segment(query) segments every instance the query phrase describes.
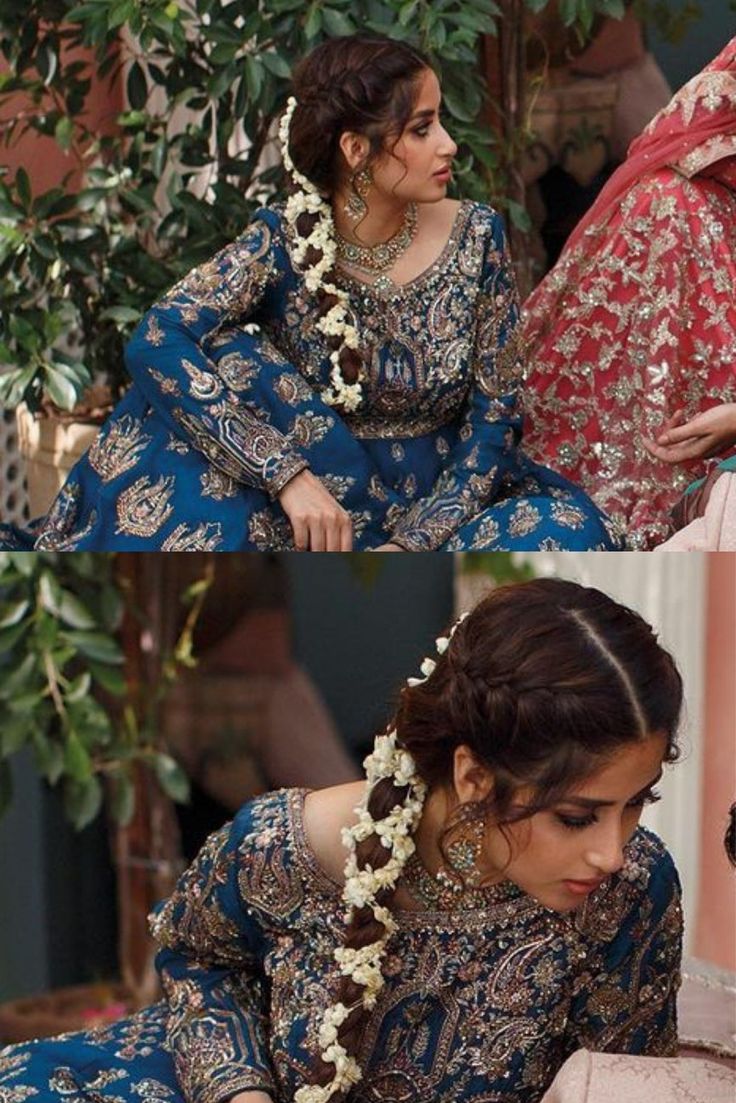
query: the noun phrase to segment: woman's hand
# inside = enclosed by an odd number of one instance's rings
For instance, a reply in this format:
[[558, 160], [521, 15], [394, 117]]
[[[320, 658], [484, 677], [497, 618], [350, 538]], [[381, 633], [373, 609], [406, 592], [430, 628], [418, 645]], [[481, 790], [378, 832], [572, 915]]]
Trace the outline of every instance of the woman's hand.
[[656, 441], [646, 437], [641, 438], [643, 445], [654, 458], [673, 464], [689, 460], [717, 456], [736, 442], [736, 404], [723, 404], [706, 411], [685, 423], [683, 410], [678, 410], [665, 423]]
[[267, 1094], [259, 1090], [248, 1091], [240, 1092], [230, 1098], [227, 1103], [272, 1103], [271, 1097]]
[[405, 550], [400, 546], [390, 542], [389, 542], [372, 549], [376, 552], [401, 552]]
[[350, 516], [312, 473], [305, 469], [293, 477], [278, 494], [279, 501], [291, 524], [296, 550], [317, 552], [328, 551], [351, 551], [353, 542], [352, 523]]

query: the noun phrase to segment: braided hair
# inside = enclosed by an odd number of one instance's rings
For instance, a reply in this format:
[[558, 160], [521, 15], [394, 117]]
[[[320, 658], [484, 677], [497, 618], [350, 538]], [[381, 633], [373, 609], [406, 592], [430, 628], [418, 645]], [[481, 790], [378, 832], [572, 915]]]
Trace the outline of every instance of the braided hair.
[[[676, 665], [644, 618], [597, 590], [559, 579], [540, 579], [495, 589], [459, 624], [426, 678], [402, 688], [394, 723], [399, 745], [411, 754], [417, 773], [430, 791], [451, 786], [455, 749], [464, 744], [493, 775], [493, 790], [483, 802], [459, 806], [446, 823], [440, 845], [443, 850], [459, 825], [473, 816], [500, 828], [551, 806], [621, 749], [657, 734], [666, 736], [665, 762], [676, 762], [678, 751], [676, 736], [682, 705], [682, 681]], [[339, 1027], [338, 1040], [351, 1055], [358, 1051], [368, 1015], [351, 978], [342, 978], [335, 998], [354, 1010]], [[369, 908], [354, 910], [343, 945], [358, 949], [380, 939], [385, 931]], [[367, 808], [378, 821], [407, 794], [388, 776], [372, 785]], [[375, 833], [357, 845], [358, 867], [380, 869], [391, 857]], [[323, 1062], [315, 1062], [311, 1082], [323, 1085], [329, 1078]], [[528, 786], [533, 794], [531, 803], [514, 804], [515, 794]], [[376, 895], [380, 905], [390, 908], [395, 889]]]
[[[377, 34], [358, 34], [324, 40], [294, 69], [292, 89], [297, 102], [289, 128], [289, 151], [295, 168], [321, 192], [331, 197], [342, 183], [347, 171], [339, 146], [341, 134], [349, 131], [365, 135], [370, 145], [363, 167], [368, 168], [378, 157], [394, 148], [411, 117], [416, 99], [418, 80], [432, 66], [423, 54], [408, 44]], [[328, 339], [328, 345], [338, 353], [341, 373], [350, 385], [358, 380], [365, 356], [361, 350], [345, 347], [339, 338]], [[301, 237], [308, 238], [317, 220], [316, 215], [304, 211], [296, 222], [296, 229]], [[336, 297], [321, 288], [317, 293], [319, 318], [336, 306]], [[311, 246], [304, 259], [308, 267], [318, 265], [322, 257], [320, 250]], [[334, 271], [325, 276], [325, 282], [334, 283]]]

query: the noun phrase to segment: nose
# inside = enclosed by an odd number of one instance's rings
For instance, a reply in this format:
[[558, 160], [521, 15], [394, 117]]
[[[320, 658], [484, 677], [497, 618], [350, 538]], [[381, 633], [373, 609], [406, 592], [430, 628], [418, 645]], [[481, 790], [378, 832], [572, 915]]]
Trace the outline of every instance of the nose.
[[439, 151], [442, 157], [454, 158], [457, 153], [458, 147], [444, 126], [441, 126], [441, 132], [439, 140]]
[[623, 852], [624, 840], [620, 823], [613, 823], [605, 825], [601, 824], [599, 831], [591, 842], [586, 854], [586, 859], [589, 864], [601, 873], [607, 876], [617, 872], [624, 865], [624, 856]]

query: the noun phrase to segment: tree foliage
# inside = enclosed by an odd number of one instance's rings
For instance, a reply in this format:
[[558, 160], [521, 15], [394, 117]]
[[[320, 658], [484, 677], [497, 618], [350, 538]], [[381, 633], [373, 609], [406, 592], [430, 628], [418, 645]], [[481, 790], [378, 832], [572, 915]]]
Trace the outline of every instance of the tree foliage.
[[51, 785], [62, 785], [66, 813], [77, 829], [85, 826], [98, 814], [105, 796], [103, 783], [108, 783], [111, 813], [120, 824], [129, 823], [135, 804], [134, 771], [139, 764], [152, 770], [165, 794], [176, 801], [188, 798], [187, 776], [167, 752], [157, 723], [158, 707], [183, 666], [192, 666], [191, 632], [209, 583], [205, 577], [183, 596], [191, 605], [185, 628], [173, 651], [161, 655], [159, 676], [154, 686], [133, 687], [120, 641], [124, 608], [136, 605], [135, 596], [126, 591], [117, 572], [115, 554], [77, 554], [39, 553], [0, 553], [0, 816], [12, 801], [11, 759], [24, 748], [32, 753], [39, 774]]

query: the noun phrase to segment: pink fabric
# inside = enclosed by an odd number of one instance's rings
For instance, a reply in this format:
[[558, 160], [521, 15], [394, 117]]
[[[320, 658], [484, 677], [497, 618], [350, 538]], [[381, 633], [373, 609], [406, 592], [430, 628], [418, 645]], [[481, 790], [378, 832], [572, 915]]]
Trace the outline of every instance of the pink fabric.
[[[647, 174], [666, 166], [686, 166], [694, 152], [726, 137], [736, 138], [736, 111], [728, 87], [736, 78], [736, 36], [706, 69], [687, 84], [651, 122], [639, 137], [631, 144], [626, 161], [612, 176], [593, 205], [576, 227], [566, 244], [566, 248], [573, 249], [589, 227], [599, 224], [616, 211], [622, 199], [635, 182]], [[717, 93], [719, 77], [714, 83], [713, 73], [723, 75], [723, 93]], [[701, 89], [707, 85], [707, 94], [703, 96]]]
[[736, 551], [736, 474], [724, 471], [717, 480], [710, 495], [704, 516], [696, 519], [654, 550], [661, 551]]
[[624, 528], [634, 549], [650, 549], [668, 538], [670, 512], [689, 483], [703, 474], [703, 462], [673, 465], [651, 458], [643, 444], [643, 437], [657, 437], [665, 421], [680, 408], [688, 420], [715, 405], [736, 401], [736, 116], [736, 38], [709, 67], [685, 86], [631, 146], [629, 159], [615, 175], [564, 248], [558, 263], [525, 302], [520, 333], [527, 355], [525, 450], [533, 457], [583, 487], [600, 508]]
[[563, 1066], [540, 1103], [637, 1103], [732, 1103], [736, 1095], [736, 1073], [712, 1061], [689, 1058], [653, 1058], [591, 1052], [581, 1050], [573, 1054]]

